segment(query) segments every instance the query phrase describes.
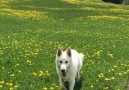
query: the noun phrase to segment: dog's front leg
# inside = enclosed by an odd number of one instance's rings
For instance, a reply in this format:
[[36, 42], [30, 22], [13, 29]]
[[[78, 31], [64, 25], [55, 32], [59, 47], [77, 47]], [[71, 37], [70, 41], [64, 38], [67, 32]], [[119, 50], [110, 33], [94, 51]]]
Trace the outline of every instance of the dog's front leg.
[[64, 84], [64, 80], [60, 78], [59, 79], [61, 88], [64, 90], [68, 90], [67, 89]]
[[73, 79], [69, 81], [69, 90], [73, 90], [74, 88], [75, 83], [75, 79]]

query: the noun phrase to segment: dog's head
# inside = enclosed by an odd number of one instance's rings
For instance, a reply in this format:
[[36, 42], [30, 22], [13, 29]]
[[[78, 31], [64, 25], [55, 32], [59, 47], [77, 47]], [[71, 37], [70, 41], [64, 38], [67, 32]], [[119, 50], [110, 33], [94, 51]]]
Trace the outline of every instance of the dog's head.
[[63, 77], [67, 76], [66, 75], [66, 73], [69, 67], [70, 67], [71, 61], [71, 49], [69, 48], [65, 51], [63, 52], [61, 48], [58, 48], [56, 56], [56, 64], [62, 74]]

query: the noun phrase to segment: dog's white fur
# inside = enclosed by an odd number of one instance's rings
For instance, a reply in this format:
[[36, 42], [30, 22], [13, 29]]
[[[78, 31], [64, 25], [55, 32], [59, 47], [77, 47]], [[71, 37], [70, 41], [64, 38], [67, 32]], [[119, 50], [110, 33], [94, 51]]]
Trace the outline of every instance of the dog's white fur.
[[58, 48], [56, 56], [56, 61], [55, 59], [56, 65], [56, 69], [59, 76], [59, 78], [60, 86], [64, 89], [62, 90], [67, 90], [67, 89], [64, 84], [64, 82], [65, 80], [69, 82], [69, 90], [73, 90], [75, 83], [75, 78], [79, 79], [80, 77], [80, 70], [82, 66], [84, 57], [84, 54], [80, 53], [77, 52], [77, 51], [70, 48], [69, 47], [66, 51], [62, 51], [62, 49], [60, 48]]

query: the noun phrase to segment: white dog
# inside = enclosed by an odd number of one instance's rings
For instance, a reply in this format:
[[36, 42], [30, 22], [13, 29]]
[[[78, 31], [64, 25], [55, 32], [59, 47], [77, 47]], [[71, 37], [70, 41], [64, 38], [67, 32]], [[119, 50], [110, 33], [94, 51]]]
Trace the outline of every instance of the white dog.
[[82, 63], [84, 58], [84, 54], [80, 53], [77, 52], [77, 51], [70, 48], [69, 47], [66, 51], [62, 51], [62, 49], [60, 48], [58, 48], [56, 56], [56, 62], [55, 60], [56, 64], [56, 69], [59, 76], [59, 78], [60, 86], [61, 86], [63, 90], [67, 90], [67, 89], [64, 84], [64, 82], [65, 80], [69, 82], [69, 90], [73, 90], [75, 83], [75, 78], [79, 79], [80, 77], [80, 70], [82, 66]]

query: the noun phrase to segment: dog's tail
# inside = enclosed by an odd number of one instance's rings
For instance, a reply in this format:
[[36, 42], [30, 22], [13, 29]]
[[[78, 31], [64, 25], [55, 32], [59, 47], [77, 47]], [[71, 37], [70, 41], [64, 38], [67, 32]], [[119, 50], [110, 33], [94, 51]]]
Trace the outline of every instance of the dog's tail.
[[83, 61], [84, 59], [84, 54], [83, 53], [79, 53], [79, 59]]

